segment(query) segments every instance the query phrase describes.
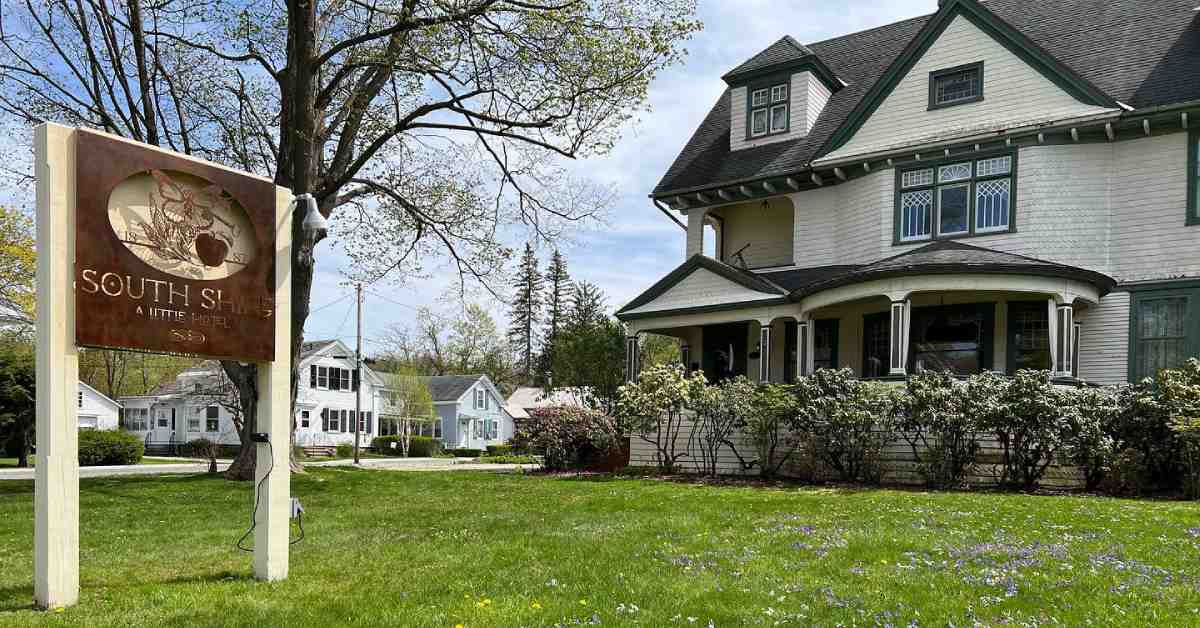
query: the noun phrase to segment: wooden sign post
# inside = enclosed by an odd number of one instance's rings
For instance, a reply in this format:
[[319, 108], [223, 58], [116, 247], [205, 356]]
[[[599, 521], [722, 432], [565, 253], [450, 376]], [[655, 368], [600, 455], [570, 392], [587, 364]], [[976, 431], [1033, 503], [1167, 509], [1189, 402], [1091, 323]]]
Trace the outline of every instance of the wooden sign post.
[[269, 442], [257, 444], [256, 518], [254, 569], [257, 579], [278, 580], [288, 576], [290, 404], [291, 193], [268, 179], [102, 133], [44, 123], [35, 129], [37, 198], [37, 364], [35, 504], [35, 596], [38, 607], [53, 608], [76, 604], [79, 593], [79, 487], [77, 421], [78, 347], [104, 347], [237, 360], [259, 363], [257, 432], [266, 432]]

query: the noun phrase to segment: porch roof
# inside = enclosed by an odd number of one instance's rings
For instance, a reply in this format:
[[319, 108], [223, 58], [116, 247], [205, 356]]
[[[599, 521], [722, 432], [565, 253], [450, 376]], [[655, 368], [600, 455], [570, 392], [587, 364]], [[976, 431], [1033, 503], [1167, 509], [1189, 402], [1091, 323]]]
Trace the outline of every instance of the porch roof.
[[[622, 320], [667, 316], [799, 302], [805, 298], [827, 290], [881, 279], [935, 275], [1021, 275], [1073, 280], [1094, 287], [1099, 296], [1104, 296], [1115, 287], [1117, 281], [1101, 273], [1045, 260], [993, 250], [953, 241], [940, 241], [864, 265], [836, 265], [793, 269], [763, 273], [754, 273], [699, 255], [691, 258], [617, 312], [617, 317]], [[711, 271], [743, 287], [762, 293], [764, 297], [779, 295], [777, 299], [744, 302], [736, 300], [714, 299], [713, 303], [695, 303], [690, 307], [671, 307], [656, 311], [632, 311], [650, 304], [700, 268]]]
[[993, 250], [954, 241], [940, 241], [904, 253], [861, 266], [837, 266], [770, 273], [767, 278], [776, 283], [789, 286], [789, 298], [795, 300], [833, 288], [873, 280], [901, 276], [940, 274], [1018, 274], [1073, 279], [1095, 286], [1101, 297], [1111, 291], [1116, 284], [1114, 279], [1098, 272], [1045, 260]]

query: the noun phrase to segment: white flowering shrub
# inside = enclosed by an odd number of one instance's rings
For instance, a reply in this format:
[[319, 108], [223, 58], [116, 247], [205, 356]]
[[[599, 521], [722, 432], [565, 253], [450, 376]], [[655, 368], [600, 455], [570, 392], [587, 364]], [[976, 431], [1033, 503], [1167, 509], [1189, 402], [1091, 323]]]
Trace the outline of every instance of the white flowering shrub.
[[1001, 463], [997, 480], [1001, 486], [1029, 489], [1035, 488], [1068, 440], [1070, 432], [1064, 409], [1068, 400], [1065, 392], [1051, 384], [1050, 372], [1024, 369], [1008, 378], [989, 371], [973, 376], [967, 382], [966, 411], [972, 415], [982, 429], [995, 435], [1001, 446]]
[[881, 481], [884, 470], [881, 458], [883, 450], [895, 437], [894, 424], [896, 411], [902, 406], [897, 391], [883, 384], [858, 380], [850, 369], [821, 369], [796, 384], [797, 410], [794, 428], [803, 435], [812, 454], [819, 462], [836, 472], [842, 481], [876, 483]]
[[681, 365], [661, 364], [643, 370], [636, 381], [619, 387], [616, 408], [616, 415], [632, 433], [655, 448], [658, 467], [663, 472], [674, 472], [680, 459], [688, 456], [686, 449], [680, 450], [679, 436], [684, 422], [684, 410], [703, 393], [706, 383], [703, 373], [697, 372], [688, 377]]
[[1170, 429], [1174, 433], [1183, 474], [1182, 485], [1185, 496], [1194, 499], [1200, 498], [1200, 361], [1192, 357], [1182, 368], [1159, 371], [1158, 379], [1159, 402], [1169, 417]]
[[699, 464], [702, 474], [716, 476], [719, 470], [719, 455], [722, 448], [727, 448], [746, 466], [744, 459], [731, 439], [734, 434], [745, 427], [747, 418], [752, 412], [756, 386], [742, 375], [712, 386], [702, 387], [692, 395], [688, 407], [696, 413], [688, 443], [688, 451], [699, 451], [701, 457]]
[[1085, 487], [1089, 491], [1098, 489], [1112, 472], [1120, 450], [1120, 443], [1114, 436], [1114, 427], [1121, 413], [1120, 398], [1117, 390], [1109, 388], [1081, 388], [1064, 392], [1065, 408], [1069, 433], [1066, 449], [1070, 460], [1084, 475]]
[[979, 448], [978, 429], [974, 414], [966, 412], [965, 385], [948, 372], [927, 371], [910, 376], [907, 382], [896, 427], [909, 445], [918, 470], [928, 486], [940, 488], [961, 486], [975, 465]]

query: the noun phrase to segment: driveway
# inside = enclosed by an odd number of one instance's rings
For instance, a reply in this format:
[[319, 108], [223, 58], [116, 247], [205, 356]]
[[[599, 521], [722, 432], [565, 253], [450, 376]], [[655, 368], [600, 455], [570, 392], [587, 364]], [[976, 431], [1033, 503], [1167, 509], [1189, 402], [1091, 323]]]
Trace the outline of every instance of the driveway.
[[[364, 468], [405, 471], [475, 471], [508, 472], [537, 469], [539, 465], [495, 464], [478, 464], [466, 459], [442, 458], [363, 458], [360, 465]], [[179, 463], [140, 465], [80, 467], [80, 478], [177, 474], [193, 474], [207, 472], [208, 463], [184, 462]], [[19, 469], [0, 469], [0, 480], [34, 480], [34, 468]], [[343, 466], [353, 466], [352, 460], [321, 461], [305, 464], [310, 467]], [[229, 465], [229, 461], [218, 461], [218, 469], [223, 472]]]

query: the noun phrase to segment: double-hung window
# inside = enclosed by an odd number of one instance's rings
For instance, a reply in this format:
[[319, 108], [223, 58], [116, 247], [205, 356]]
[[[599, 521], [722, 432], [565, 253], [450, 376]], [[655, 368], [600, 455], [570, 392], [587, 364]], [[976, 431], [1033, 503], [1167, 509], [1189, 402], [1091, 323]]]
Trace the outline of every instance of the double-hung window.
[[1130, 378], [1135, 381], [1147, 377], [1153, 377], [1161, 369], [1181, 367], [1187, 359], [1200, 351], [1200, 287], [1190, 286], [1175, 288], [1169, 286], [1159, 289], [1132, 292], [1130, 324]]
[[759, 87], [751, 87], [749, 91], [749, 137], [758, 137], [787, 132], [789, 127], [789, 86], [787, 82], [772, 85]]
[[206, 432], [214, 433], [219, 431], [219, 407], [215, 405], [211, 405], [206, 408]]
[[897, 241], [901, 243], [1010, 231], [1013, 224], [1015, 157], [1015, 153], [979, 159], [965, 159], [899, 170], [897, 184], [899, 190], [895, 215]]

